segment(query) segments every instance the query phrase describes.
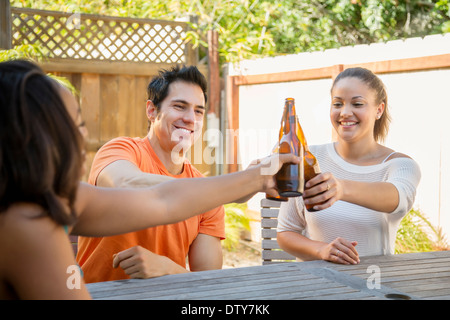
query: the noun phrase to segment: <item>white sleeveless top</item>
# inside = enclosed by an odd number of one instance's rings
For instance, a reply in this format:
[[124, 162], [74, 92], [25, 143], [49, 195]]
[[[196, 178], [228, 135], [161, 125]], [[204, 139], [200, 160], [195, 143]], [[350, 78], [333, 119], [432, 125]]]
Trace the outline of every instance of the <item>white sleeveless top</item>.
[[348, 163], [338, 155], [334, 148], [334, 143], [324, 145], [310, 146], [311, 151], [317, 158], [322, 172], [331, 172], [336, 178], [350, 180], [366, 182], [390, 182], [396, 187], [399, 193], [399, 203], [396, 209], [391, 213], [385, 213], [376, 211], [344, 201], [337, 201], [329, 208], [315, 212], [306, 211], [301, 197], [290, 198], [288, 202], [282, 202], [278, 219], [278, 232], [289, 231], [297, 232], [313, 240], [321, 241], [329, 243], [338, 237], [358, 242], [356, 248], [360, 256], [394, 254], [396, 233], [402, 218], [409, 212], [414, 202], [417, 187], [421, 177], [420, 168], [414, 160], [404, 157], [396, 158], [386, 161], [392, 154], [391, 154], [380, 164], [368, 166], [361, 166]]

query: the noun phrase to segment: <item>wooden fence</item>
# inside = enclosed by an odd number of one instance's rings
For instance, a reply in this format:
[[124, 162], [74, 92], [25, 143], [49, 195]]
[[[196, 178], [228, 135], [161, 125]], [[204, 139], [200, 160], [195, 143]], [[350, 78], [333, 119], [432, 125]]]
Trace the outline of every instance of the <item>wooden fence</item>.
[[[41, 65], [46, 72], [66, 77], [72, 83], [79, 93], [79, 99], [83, 117], [89, 130], [88, 153], [88, 163], [89, 167], [96, 152], [106, 141], [119, 136], [143, 136], [147, 135], [146, 100], [146, 89], [150, 80], [161, 68], [168, 68], [175, 64], [197, 65], [200, 70], [207, 78], [210, 72], [207, 65], [198, 63], [198, 53], [190, 44], [185, 42], [183, 37], [189, 29], [189, 23], [157, 20], [114, 17], [19, 8], [10, 8], [8, 1], [1, 1], [2, 14], [0, 47], [8, 49], [21, 44], [37, 44], [48, 57]], [[201, 172], [208, 174], [214, 173], [214, 167], [201, 163], [196, 165]]]

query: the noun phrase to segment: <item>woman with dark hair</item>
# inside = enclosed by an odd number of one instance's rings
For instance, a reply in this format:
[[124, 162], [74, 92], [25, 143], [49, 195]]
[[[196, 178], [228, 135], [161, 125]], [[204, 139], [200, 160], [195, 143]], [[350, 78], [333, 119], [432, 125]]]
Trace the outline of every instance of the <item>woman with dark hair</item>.
[[[345, 264], [354, 264], [359, 262], [359, 256], [393, 254], [394, 250], [396, 233], [402, 218], [406, 215], [413, 205], [417, 186], [420, 180], [420, 170], [416, 162], [408, 156], [380, 144], [386, 137], [390, 120], [388, 109], [386, 90], [381, 80], [369, 70], [362, 68], [349, 68], [339, 74], [332, 85], [331, 94], [330, 120], [337, 134], [337, 141], [326, 145], [311, 146], [311, 150], [318, 159], [322, 172], [307, 183], [303, 198], [290, 199], [287, 203], [282, 204], [278, 221], [278, 242], [283, 249], [302, 260], [313, 260], [320, 259]], [[315, 204], [316, 212], [308, 212], [303, 204]]]
[[282, 156], [240, 172], [212, 178], [180, 179], [163, 183], [151, 188], [131, 189], [99, 188], [80, 182], [84, 163], [82, 134], [85, 130], [82, 123], [78, 104], [70, 92], [45, 75], [39, 67], [27, 61], [0, 62], [0, 295], [0, 299], [20, 298], [25, 299], [86, 299], [90, 297], [83, 281], [78, 285], [70, 285], [70, 277], [76, 263], [67, 233], [88, 236], [108, 236], [180, 221], [228, 202], [250, 195], [259, 191], [277, 195], [273, 176], [284, 162], [298, 163], [299, 159], [291, 155]]

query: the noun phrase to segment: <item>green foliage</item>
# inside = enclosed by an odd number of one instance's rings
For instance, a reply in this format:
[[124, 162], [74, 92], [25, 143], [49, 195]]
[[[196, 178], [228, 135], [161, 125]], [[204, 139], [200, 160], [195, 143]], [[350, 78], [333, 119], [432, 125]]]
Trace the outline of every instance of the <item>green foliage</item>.
[[222, 243], [223, 247], [228, 250], [233, 250], [238, 243], [243, 230], [250, 230], [250, 221], [245, 212], [247, 208], [247, 204], [230, 203], [225, 205], [225, 221], [226, 239]]
[[45, 59], [45, 55], [38, 45], [24, 44], [26, 45], [19, 45], [12, 49], [8, 50], [0, 50], [0, 61], [7, 61], [17, 59], [27, 59], [37, 61], [39, 62]]
[[404, 217], [397, 232], [395, 253], [424, 252], [431, 251], [448, 250], [449, 248], [444, 234], [441, 228], [437, 228], [432, 225], [425, 215], [418, 210], [413, 209]]
[[[24, 59], [33, 61], [39, 63], [43, 62], [47, 59], [46, 55], [38, 45], [30, 44], [23, 44], [25, 45], [20, 45], [8, 50], [0, 50], [0, 62], [13, 60], [20, 59]], [[68, 88], [75, 95], [79, 94], [78, 93], [75, 87], [64, 77], [57, 76], [53, 74], [47, 74], [52, 78], [62, 85]]]
[[197, 22], [190, 24], [193, 31], [187, 34], [185, 40], [193, 41], [194, 45], [200, 48], [201, 57], [206, 54], [206, 31], [214, 29], [219, 31], [219, 53], [221, 62], [232, 62], [264, 56], [271, 56], [334, 48], [345, 45], [365, 44], [402, 38], [422, 36], [439, 33], [450, 32], [450, 17], [449, 0], [286, 0], [115, 0], [11, 0], [12, 6], [69, 12], [91, 13], [118, 16], [172, 20], [184, 19], [191, 14], [198, 17]]

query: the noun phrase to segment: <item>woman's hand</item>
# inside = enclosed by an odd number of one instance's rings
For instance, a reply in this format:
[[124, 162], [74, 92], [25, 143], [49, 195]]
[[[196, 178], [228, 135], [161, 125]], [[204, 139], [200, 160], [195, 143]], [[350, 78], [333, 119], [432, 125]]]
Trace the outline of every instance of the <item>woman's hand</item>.
[[325, 245], [320, 249], [319, 254], [321, 259], [336, 263], [345, 264], [357, 264], [360, 262], [358, 253], [355, 247], [357, 244], [356, 240], [351, 242], [345, 239], [339, 237], [330, 243]]
[[305, 204], [315, 204], [314, 209], [317, 210], [322, 210], [330, 207], [337, 201], [342, 199], [343, 193], [343, 189], [342, 184], [340, 180], [334, 177], [333, 173], [326, 172], [318, 175], [313, 178], [306, 183], [305, 188], [303, 195], [303, 199]]

